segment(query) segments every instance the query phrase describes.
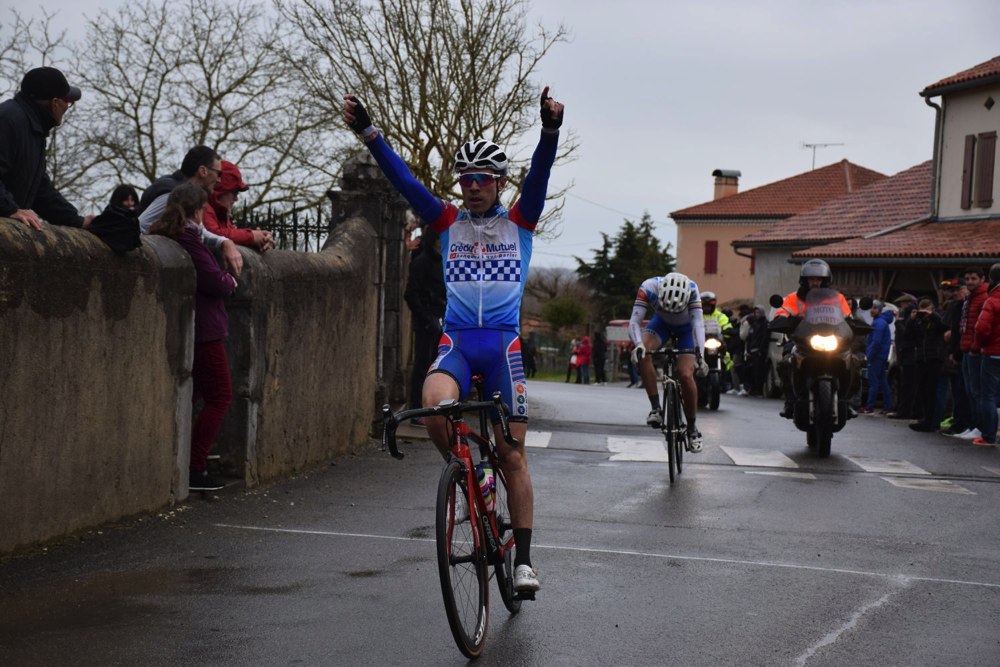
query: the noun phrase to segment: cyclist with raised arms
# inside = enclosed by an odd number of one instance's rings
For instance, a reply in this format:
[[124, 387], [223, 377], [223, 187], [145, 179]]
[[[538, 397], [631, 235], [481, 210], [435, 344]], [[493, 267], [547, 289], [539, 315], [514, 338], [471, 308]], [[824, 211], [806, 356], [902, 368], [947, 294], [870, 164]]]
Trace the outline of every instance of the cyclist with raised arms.
[[[649, 352], [657, 350], [667, 340], [674, 337], [678, 352], [677, 366], [688, 429], [688, 450], [696, 453], [702, 451], [702, 437], [695, 424], [697, 407], [697, 389], [694, 377], [696, 365], [700, 375], [708, 373], [708, 366], [702, 357], [705, 335], [702, 307], [697, 285], [685, 275], [674, 272], [661, 277], [648, 278], [639, 288], [628, 327], [629, 335], [636, 348], [632, 352], [632, 359], [638, 366], [642, 383], [650, 402], [651, 407], [646, 424], [657, 429], [661, 427], [662, 419], [656, 374]], [[655, 313], [644, 329], [641, 325], [649, 308]]]
[[[529, 556], [533, 518], [533, 491], [525, 447], [528, 413], [527, 393], [519, 340], [520, 306], [532, 254], [533, 233], [543, 210], [550, 171], [555, 159], [564, 106], [548, 96], [548, 86], [541, 92], [541, 133], [517, 202], [509, 210], [500, 205], [499, 194], [507, 184], [508, 160], [503, 150], [490, 140], [478, 139], [465, 143], [456, 154], [454, 167], [462, 194], [461, 206], [441, 200], [417, 181], [400, 157], [391, 149], [374, 126], [366, 109], [354, 95], [346, 95], [342, 118], [360, 136], [390, 182], [406, 198], [413, 210], [441, 236], [447, 303], [438, 355], [423, 384], [422, 406], [431, 407], [450, 399], [459, 400], [470, 392], [472, 374], [482, 374], [488, 394], [499, 390], [512, 411], [510, 431], [520, 444], [515, 449], [504, 445], [497, 449], [508, 486], [508, 499], [515, 545], [514, 590], [535, 591], [541, 587]], [[428, 434], [446, 459], [450, 445], [445, 417], [427, 418]], [[503, 440], [497, 415], [492, 416], [498, 442]]]

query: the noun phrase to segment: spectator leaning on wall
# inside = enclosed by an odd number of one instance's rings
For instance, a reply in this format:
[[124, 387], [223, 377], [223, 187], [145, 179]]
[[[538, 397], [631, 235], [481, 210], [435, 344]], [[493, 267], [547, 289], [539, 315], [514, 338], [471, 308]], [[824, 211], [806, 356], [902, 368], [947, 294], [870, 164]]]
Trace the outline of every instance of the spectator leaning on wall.
[[81, 217], [77, 211], [52, 184], [46, 170], [46, 140], [52, 130], [61, 124], [66, 113], [81, 96], [81, 90], [70, 85], [61, 71], [51, 67], [38, 67], [24, 74], [19, 91], [13, 98], [0, 104], [0, 216], [15, 219], [35, 229], [41, 229], [43, 219], [54, 225], [80, 227], [88, 225], [94, 216]]

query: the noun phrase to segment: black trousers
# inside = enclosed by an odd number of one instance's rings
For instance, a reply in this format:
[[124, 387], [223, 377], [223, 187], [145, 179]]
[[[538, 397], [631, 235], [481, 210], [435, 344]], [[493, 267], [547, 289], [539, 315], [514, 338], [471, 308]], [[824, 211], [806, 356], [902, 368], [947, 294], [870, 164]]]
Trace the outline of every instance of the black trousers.
[[410, 378], [410, 390], [408, 398], [409, 408], [417, 408], [422, 407], [422, 387], [428, 371], [436, 356], [441, 333], [436, 327], [414, 329], [414, 360]]

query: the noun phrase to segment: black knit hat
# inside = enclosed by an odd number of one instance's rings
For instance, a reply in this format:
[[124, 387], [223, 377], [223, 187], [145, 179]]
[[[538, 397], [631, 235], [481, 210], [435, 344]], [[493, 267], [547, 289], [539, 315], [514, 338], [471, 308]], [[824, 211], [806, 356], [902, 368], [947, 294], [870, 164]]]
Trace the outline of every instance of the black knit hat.
[[34, 100], [50, 100], [54, 98], [59, 98], [74, 102], [81, 98], [81, 92], [79, 88], [70, 85], [62, 72], [52, 67], [40, 67], [28, 71], [23, 78], [20, 87], [21, 92]]

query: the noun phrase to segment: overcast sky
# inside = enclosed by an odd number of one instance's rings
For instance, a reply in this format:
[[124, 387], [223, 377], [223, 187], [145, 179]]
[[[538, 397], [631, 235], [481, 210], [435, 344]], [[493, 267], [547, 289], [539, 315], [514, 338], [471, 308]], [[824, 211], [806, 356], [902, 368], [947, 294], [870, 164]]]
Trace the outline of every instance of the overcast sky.
[[[533, 2], [532, 18], [552, 28], [562, 22], [572, 31], [572, 42], [557, 46], [540, 66], [539, 84], [551, 84], [551, 94], [567, 106], [565, 126], [576, 130], [581, 144], [576, 162], [554, 168], [552, 180], [555, 187], [576, 182], [566, 203], [560, 237], [536, 243], [534, 266], [575, 266], [572, 255], [590, 259], [603, 231], [613, 236], [625, 218], [636, 220], [649, 210], [662, 240], [675, 242], [677, 232], [667, 213], [712, 199], [712, 170], [739, 169], [741, 191], [792, 176], [812, 168], [813, 152], [802, 143], [844, 143], [815, 150], [817, 168], [842, 159], [891, 175], [932, 157], [934, 112], [917, 93], [930, 83], [1000, 55], [1000, 3], [995, 0], [773, 0], [768, 2], [615, 0], [546, 0]], [[117, 0], [43, 0], [42, 7], [59, 11], [59, 24], [74, 30], [102, 6], [115, 6]]]

